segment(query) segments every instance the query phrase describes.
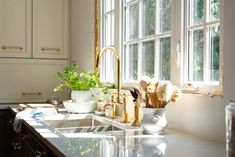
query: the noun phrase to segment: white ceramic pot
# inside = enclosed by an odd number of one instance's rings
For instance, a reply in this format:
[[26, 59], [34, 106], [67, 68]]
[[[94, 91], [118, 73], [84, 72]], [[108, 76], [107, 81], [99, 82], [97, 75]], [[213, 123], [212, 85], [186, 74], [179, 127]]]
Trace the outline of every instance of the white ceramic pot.
[[141, 122], [141, 125], [144, 131], [144, 133], [149, 134], [160, 134], [164, 133], [167, 126], [167, 121], [165, 117], [165, 108], [143, 108], [143, 118]]
[[76, 103], [83, 102], [87, 102], [91, 101], [92, 97], [92, 95], [90, 91], [73, 91], [72, 90], [71, 95], [72, 102], [78, 102]]

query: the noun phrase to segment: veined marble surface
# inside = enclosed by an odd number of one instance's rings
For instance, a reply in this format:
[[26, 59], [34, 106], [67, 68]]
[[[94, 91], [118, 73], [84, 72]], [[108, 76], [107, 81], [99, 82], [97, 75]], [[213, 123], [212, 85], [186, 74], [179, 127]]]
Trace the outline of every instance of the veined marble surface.
[[[142, 130], [138, 129], [133, 130], [131, 129], [123, 131], [114, 131], [94, 133], [62, 133], [59, 129], [55, 128], [47, 123], [42, 119], [41, 120], [31, 119], [25, 119], [26, 122], [38, 133], [67, 157], [136, 157], [226, 157], [226, 147], [225, 143], [215, 142], [217, 141], [211, 141], [185, 133], [172, 130], [167, 130], [165, 134], [161, 135], [148, 135], [142, 134]], [[82, 114], [78, 115], [68, 114], [66, 115], [58, 115], [54, 118], [64, 119], [65, 117], [69, 119], [75, 119], [78, 117], [90, 117], [94, 115], [86, 115]], [[47, 117], [47, 120], [53, 120], [53, 117]], [[105, 117], [100, 117], [101, 118], [112, 121], [112, 120]], [[120, 123], [115, 121], [113, 123], [118, 125]], [[98, 119], [100, 116], [95, 115]]]

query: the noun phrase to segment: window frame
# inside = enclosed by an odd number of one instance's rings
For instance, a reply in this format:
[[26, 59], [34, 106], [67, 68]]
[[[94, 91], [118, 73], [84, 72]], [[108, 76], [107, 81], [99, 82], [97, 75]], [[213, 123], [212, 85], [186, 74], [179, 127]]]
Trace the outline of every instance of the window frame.
[[[183, 44], [184, 53], [183, 57], [184, 63], [183, 65], [185, 65], [183, 69], [182, 78], [181, 84], [183, 92], [188, 93], [200, 94], [213, 96], [222, 95], [223, 85], [223, 70], [222, 72], [223, 63], [222, 59], [223, 59], [222, 49], [223, 43], [222, 45], [223, 33], [223, 26], [222, 22], [221, 17], [223, 17], [222, 12], [223, 6], [222, 8], [223, 2], [223, 0], [220, 0], [220, 16], [218, 20], [210, 21], [208, 21], [209, 17], [209, 4], [208, 6], [209, 1], [208, 0], [204, 0], [204, 6], [205, 16], [202, 24], [190, 25], [190, 7], [189, 1], [193, 1], [191, 0], [185, 0], [184, 5], [183, 3], [184, 17], [184, 41], [183, 39], [184, 46]], [[204, 35], [203, 37], [204, 41], [204, 48], [203, 53], [205, 57], [203, 61], [204, 66], [203, 81], [190, 81], [189, 62], [190, 58], [189, 53], [189, 31], [196, 30], [200, 29], [201, 28], [202, 28]], [[209, 59], [208, 54], [209, 56], [209, 45], [210, 47], [209, 40], [209, 28], [211, 28], [217, 25], [219, 25], [220, 29], [220, 48], [219, 52], [220, 56], [219, 61], [219, 80], [217, 81], [208, 81], [208, 75], [210, 75], [209, 71], [207, 66], [209, 66], [207, 62]]]
[[[182, 89], [182, 92], [186, 93], [201, 94], [212, 95], [210, 96], [222, 95], [223, 79], [223, 52], [222, 54], [223, 46], [223, 20], [221, 20], [223, 16], [223, 0], [220, 0], [220, 60], [219, 83], [198, 82], [190, 82], [187, 80], [188, 72], [188, 68], [187, 36], [187, 18], [187, 9], [186, 4], [187, 6], [187, 0], [183, 0], [177, 1], [172, 0], [171, 15], [171, 74], [171, 81]], [[124, 0], [115, 0], [115, 22], [114, 47], [120, 52], [121, 58], [121, 68], [122, 88], [126, 89], [134, 86], [139, 85], [139, 81], [123, 81], [124, 77], [123, 73], [125, 68], [123, 64], [124, 42], [124, 37], [122, 33], [124, 29], [124, 23], [122, 22], [123, 8]], [[105, 45], [100, 44], [102, 48]], [[133, 0], [136, 1], [142, 1], [140, 0]], [[132, 0], [129, 2], [132, 3]], [[156, 39], [153, 40], [156, 42]], [[101, 28], [102, 31], [102, 25]], [[138, 74], [141, 75], [141, 73]]]
[[[170, 37], [171, 41], [171, 49], [170, 47], [171, 61], [172, 59], [173, 54], [172, 47], [172, 37], [173, 21], [173, 7], [172, 7], [174, 3], [173, 0], [171, 0], [171, 29], [170, 31], [160, 32], [160, 22], [158, 22], [160, 18], [159, 4], [159, 0], [156, 0], [156, 4], [155, 8], [156, 12], [155, 21], [155, 33], [151, 35], [144, 36], [142, 24], [143, 22], [143, 13], [144, 15], [143, 8], [143, 0], [134, 0], [130, 1], [126, 4], [122, 3], [123, 10], [124, 10], [133, 5], [137, 4], [139, 9], [138, 14], [138, 35], [137, 39], [128, 39], [127, 34], [128, 33], [122, 33], [127, 35], [122, 37], [123, 41], [122, 52], [122, 58], [124, 58], [125, 54], [123, 53], [128, 53], [129, 49], [127, 47], [127, 52], [125, 52], [125, 46], [128, 47], [129, 45], [136, 44], [138, 45], [138, 59], [139, 63], [137, 68], [138, 72], [137, 76], [137, 80], [125, 80], [125, 76], [121, 77], [123, 78], [122, 80], [124, 84], [133, 84], [130, 82], [137, 83], [138, 83], [141, 78], [142, 74], [142, 64], [141, 55], [144, 54], [139, 52], [142, 52], [143, 44], [146, 42], [150, 41], [154, 41], [154, 56], [155, 60], [154, 65], [154, 75], [159, 77], [156, 79], [159, 79], [160, 75], [160, 66], [161, 66], [159, 61], [160, 51], [159, 47], [161, 39]], [[129, 11], [127, 10], [127, 15], [122, 19], [122, 23], [123, 27], [124, 28], [125, 22]], [[172, 69], [170, 72], [170, 76], [172, 79]], [[123, 65], [122, 69], [124, 70], [125, 68], [123, 64], [121, 65]], [[128, 24], [126, 27], [128, 32]], [[122, 31], [123, 32], [126, 30], [124, 29]], [[172, 65], [173, 64], [169, 65], [172, 66]], [[159, 63], [158, 65], [156, 64]]]

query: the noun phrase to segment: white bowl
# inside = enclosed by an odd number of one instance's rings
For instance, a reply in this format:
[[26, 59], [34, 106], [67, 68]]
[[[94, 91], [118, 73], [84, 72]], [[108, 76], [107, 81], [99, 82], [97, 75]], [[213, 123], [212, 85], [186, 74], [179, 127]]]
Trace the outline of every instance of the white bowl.
[[72, 102], [72, 100], [66, 100], [68, 101], [63, 101], [64, 106], [67, 111], [67, 112], [74, 113], [90, 113], [94, 112], [97, 106], [97, 103], [95, 101], [81, 102]]
[[80, 102], [78, 103], [83, 102], [88, 102], [92, 99], [92, 95], [90, 91], [72, 91], [71, 94], [71, 98], [73, 102]]

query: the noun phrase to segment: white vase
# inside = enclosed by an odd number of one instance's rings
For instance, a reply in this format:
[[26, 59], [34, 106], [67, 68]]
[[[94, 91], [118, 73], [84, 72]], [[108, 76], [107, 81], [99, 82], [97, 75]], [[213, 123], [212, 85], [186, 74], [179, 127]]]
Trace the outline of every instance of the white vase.
[[148, 134], [162, 134], [164, 133], [167, 126], [167, 121], [165, 117], [165, 108], [143, 108], [143, 117], [141, 123], [141, 125], [143, 129], [143, 133]]
[[73, 91], [72, 90], [71, 95], [72, 102], [78, 102], [76, 103], [83, 102], [87, 102], [91, 101], [92, 97], [92, 95], [90, 91]]

